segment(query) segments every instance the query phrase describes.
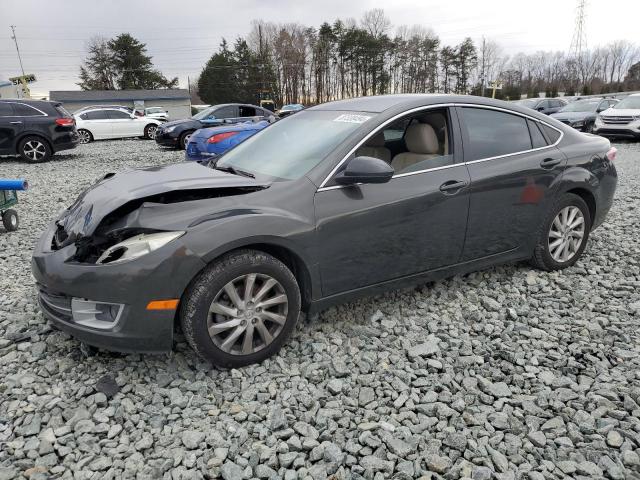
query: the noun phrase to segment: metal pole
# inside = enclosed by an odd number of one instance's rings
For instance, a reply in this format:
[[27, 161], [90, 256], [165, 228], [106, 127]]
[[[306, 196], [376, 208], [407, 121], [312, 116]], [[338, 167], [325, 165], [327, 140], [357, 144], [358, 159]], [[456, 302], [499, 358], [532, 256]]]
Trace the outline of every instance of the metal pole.
[[11, 25], [10, 27], [12, 31], [12, 35], [11, 37], [14, 41], [16, 48], [18, 56], [22, 74], [23, 78], [25, 75], [22, 62], [20, 53], [17, 40], [15, 33], [15, 25]]

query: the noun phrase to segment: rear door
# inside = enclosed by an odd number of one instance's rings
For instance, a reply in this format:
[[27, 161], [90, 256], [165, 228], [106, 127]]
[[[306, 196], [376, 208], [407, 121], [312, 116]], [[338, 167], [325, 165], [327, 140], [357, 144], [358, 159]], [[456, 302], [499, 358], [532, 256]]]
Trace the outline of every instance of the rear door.
[[92, 110], [81, 114], [80, 117], [84, 122], [86, 127], [92, 134], [95, 139], [107, 139], [113, 137], [113, 129], [112, 122], [106, 110]]
[[136, 136], [140, 136], [143, 135], [143, 129], [142, 124], [145, 123], [136, 118], [132, 118], [131, 114], [121, 110], [109, 109], [107, 113], [111, 121], [112, 129], [112, 137], [117, 138]]
[[541, 223], [552, 202], [557, 178], [561, 175], [566, 159], [563, 153], [553, 145], [560, 139], [561, 132], [545, 124], [508, 111], [483, 107], [465, 107], [458, 107], [463, 132], [464, 154], [471, 180], [470, 192], [469, 218], [462, 262], [512, 251], [527, 250], [535, 239], [532, 235]]
[[15, 116], [12, 104], [7, 102], [0, 102], [0, 153], [5, 154], [15, 154], [15, 143], [18, 136], [23, 129], [23, 123], [22, 119]]

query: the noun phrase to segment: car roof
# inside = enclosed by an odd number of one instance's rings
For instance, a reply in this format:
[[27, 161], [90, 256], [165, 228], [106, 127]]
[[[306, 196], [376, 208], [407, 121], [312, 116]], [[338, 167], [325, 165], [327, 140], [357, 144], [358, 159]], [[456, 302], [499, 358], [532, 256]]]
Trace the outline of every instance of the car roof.
[[305, 109], [305, 111], [314, 110], [331, 110], [358, 111], [374, 113], [381, 113], [387, 110], [418, 108], [416, 107], [448, 103], [476, 104], [480, 106], [492, 106], [502, 108], [506, 108], [524, 113], [531, 114], [528, 109], [523, 109], [515, 104], [500, 100], [470, 95], [436, 94], [392, 94], [388, 95], [372, 96], [329, 102]]

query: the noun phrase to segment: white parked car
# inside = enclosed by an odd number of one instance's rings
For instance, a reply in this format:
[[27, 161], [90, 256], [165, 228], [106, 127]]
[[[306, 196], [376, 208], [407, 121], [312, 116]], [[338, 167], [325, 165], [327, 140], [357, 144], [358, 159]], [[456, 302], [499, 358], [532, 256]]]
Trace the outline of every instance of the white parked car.
[[168, 120], [168, 112], [162, 107], [149, 107], [144, 109], [144, 115], [148, 118], [153, 118], [164, 122]]
[[596, 119], [594, 127], [593, 133], [604, 136], [609, 137], [631, 138], [640, 140], [640, 94], [630, 94], [612, 107], [602, 111]]
[[88, 143], [94, 140], [133, 137], [141, 137], [149, 139], [155, 138], [157, 128], [161, 121], [153, 118], [143, 117], [139, 117], [122, 108], [97, 108], [90, 110], [85, 110], [74, 115], [76, 122], [77, 130], [80, 137], [81, 143]]

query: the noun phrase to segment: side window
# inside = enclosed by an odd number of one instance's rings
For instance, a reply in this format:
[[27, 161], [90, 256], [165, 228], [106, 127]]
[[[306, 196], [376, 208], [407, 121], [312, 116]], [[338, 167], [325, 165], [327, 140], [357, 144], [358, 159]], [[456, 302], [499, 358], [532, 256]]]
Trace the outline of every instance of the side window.
[[538, 123], [530, 120], [527, 120], [530, 132], [533, 148], [541, 148], [547, 146], [547, 142], [539, 128]]
[[563, 107], [565, 105], [563, 101], [559, 100], [552, 100], [552, 106], [557, 108], [558, 107]]
[[462, 109], [469, 145], [465, 145], [465, 160], [470, 161], [511, 154], [532, 149], [532, 143], [526, 119], [517, 115], [487, 109], [466, 107]]
[[16, 103], [13, 105], [14, 115], [15, 116], [27, 117], [32, 116], [40, 116], [43, 114], [38, 111], [30, 106], [20, 103]]
[[253, 117], [257, 115], [256, 110], [255, 108], [247, 106], [240, 106], [239, 109], [239, 116], [242, 117]]
[[122, 111], [116, 110], [108, 110], [108, 115], [110, 119], [127, 119], [131, 118], [130, 114], [127, 113]]
[[87, 120], [102, 120], [107, 119], [109, 118], [105, 110], [95, 110], [93, 111], [86, 112]]
[[232, 118], [236, 117], [236, 111], [235, 107], [231, 106], [226, 106], [228, 107], [223, 107], [218, 109], [213, 112], [212, 113], [215, 119], [221, 119]]
[[88, 120], [89, 118], [88, 114], [86, 113], [84, 113], [80, 115], [80, 118], [84, 120]]
[[453, 165], [454, 161], [451, 136], [450, 134], [448, 109], [430, 109], [407, 115], [391, 123], [367, 139], [355, 152], [355, 156], [368, 156], [377, 158], [391, 164], [395, 171], [395, 175], [423, 171]]
[[553, 143], [557, 142], [560, 137], [560, 132], [557, 130], [546, 125], [542, 124], [541, 126], [543, 131], [545, 135], [549, 140], [550, 144], [555, 144]]
[[14, 115], [12, 105], [9, 103], [0, 102], [0, 117], [9, 117]]

